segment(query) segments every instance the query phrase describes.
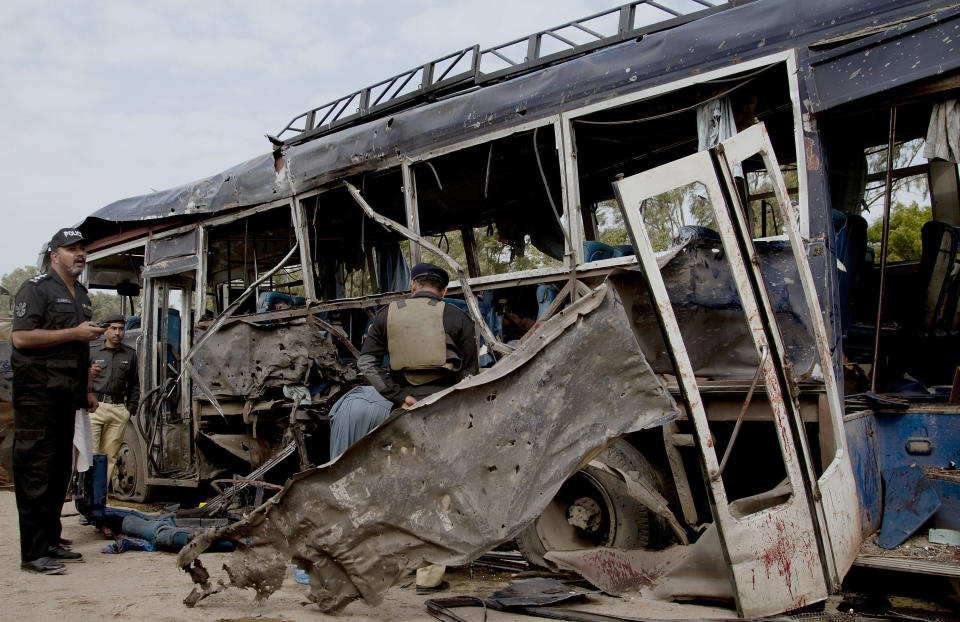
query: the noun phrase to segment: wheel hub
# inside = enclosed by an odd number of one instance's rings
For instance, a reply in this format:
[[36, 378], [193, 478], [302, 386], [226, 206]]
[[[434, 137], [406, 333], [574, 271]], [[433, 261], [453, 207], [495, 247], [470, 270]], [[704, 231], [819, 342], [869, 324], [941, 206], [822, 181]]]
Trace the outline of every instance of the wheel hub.
[[602, 520], [602, 511], [600, 506], [597, 501], [589, 497], [581, 497], [569, 506], [567, 510], [567, 522], [574, 527], [580, 529], [589, 534], [595, 534], [600, 528]]

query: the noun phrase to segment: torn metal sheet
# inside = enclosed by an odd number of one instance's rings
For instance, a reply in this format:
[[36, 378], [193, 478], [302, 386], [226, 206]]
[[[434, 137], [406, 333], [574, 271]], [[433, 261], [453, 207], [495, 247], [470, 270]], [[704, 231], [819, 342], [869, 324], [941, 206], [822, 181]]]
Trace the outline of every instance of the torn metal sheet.
[[240, 322], [224, 326], [207, 340], [203, 348], [197, 351], [193, 359], [199, 378], [215, 396], [240, 396], [252, 400], [260, 399], [268, 388], [290, 385], [308, 385], [312, 369], [317, 368], [328, 381], [343, 383], [356, 380], [356, 372], [340, 362], [336, 346], [326, 338], [321, 330], [312, 326], [303, 317], [290, 321], [265, 324]]
[[554, 578], [536, 577], [511, 582], [506, 588], [494, 592], [489, 598], [504, 608], [551, 605], [572, 600], [583, 599], [587, 594], [596, 593], [573, 589]]
[[202, 433], [202, 436], [239, 458], [248, 462], [255, 467], [259, 466], [278, 451], [265, 441], [248, 434], [212, 434]]
[[575, 571], [605, 593], [612, 595], [618, 595], [631, 590], [655, 585], [668, 569], [689, 554], [691, 547], [687, 545], [677, 545], [665, 550], [655, 551], [640, 549], [632, 549], [628, 550], [603, 547], [571, 551], [548, 551], [544, 557], [561, 568]]
[[[663, 266], [661, 270], [695, 373], [701, 377], [751, 379], [757, 370], [757, 357], [730, 269], [718, 242], [691, 239]], [[757, 242], [758, 252], [788, 357], [800, 379], [809, 379], [817, 365], [816, 346], [798, 273], [789, 244], [781, 241]], [[674, 370], [646, 289], [641, 281], [630, 278], [621, 283], [621, 277], [612, 277], [636, 323], [636, 334], [655, 372], [673, 374]], [[816, 253], [818, 247], [815, 242], [809, 252]]]
[[177, 563], [186, 569], [210, 543], [223, 537], [245, 545], [243, 553], [227, 565], [232, 585], [253, 588], [264, 598], [279, 587], [291, 560], [310, 574], [309, 598], [325, 611], [339, 610], [358, 596], [373, 606], [380, 603], [387, 589], [407, 573], [428, 564], [462, 565], [512, 537], [541, 513], [567, 478], [609, 443], [626, 433], [661, 425], [678, 417], [677, 405], [647, 364], [616, 292], [605, 284], [554, 317], [520, 347], [493, 368], [422, 400], [410, 411], [398, 411], [332, 463], [295, 475], [281, 492], [236, 525], [202, 535], [181, 551]]

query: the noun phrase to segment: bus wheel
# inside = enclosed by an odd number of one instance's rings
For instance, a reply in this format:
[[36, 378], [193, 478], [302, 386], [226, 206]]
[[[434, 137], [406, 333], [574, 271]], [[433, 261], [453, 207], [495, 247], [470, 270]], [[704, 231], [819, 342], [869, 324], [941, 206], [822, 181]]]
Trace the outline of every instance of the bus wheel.
[[146, 483], [148, 474], [146, 452], [142, 442], [132, 425], [128, 424], [124, 434], [124, 438], [119, 450], [116, 463], [110, 484], [114, 493], [119, 500], [142, 502], [146, 501], [154, 488]]
[[[663, 533], [657, 516], [629, 495], [623, 482], [606, 472], [587, 466], [574, 474], [566, 481], [541, 515], [515, 538], [518, 548], [528, 562], [535, 565], [555, 569], [555, 565], [543, 558], [546, 552], [556, 550], [574, 550], [598, 547], [607, 547], [628, 549], [657, 547], [662, 545]], [[661, 481], [656, 471], [637, 449], [621, 438], [599, 454], [597, 460], [625, 471], [637, 471], [644, 480], [653, 484], [658, 490], [662, 490]]]

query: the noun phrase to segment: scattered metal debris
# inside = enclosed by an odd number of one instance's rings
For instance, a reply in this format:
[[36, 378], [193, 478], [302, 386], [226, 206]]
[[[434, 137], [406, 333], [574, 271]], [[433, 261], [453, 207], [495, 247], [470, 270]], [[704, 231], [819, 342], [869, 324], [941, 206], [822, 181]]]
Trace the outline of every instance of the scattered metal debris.
[[[310, 575], [309, 599], [325, 611], [336, 611], [359, 596], [372, 605], [380, 603], [386, 590], [408, 572], [429, 563], [464, 564], [510, 538], [540, 514], [567, 477], [618, 436], [673, 420], [678, 414], [675, 403], [646, 362], [615, 291], [605, 284], [553, 318], [519, 349], [495, 367], [421, 401], [410, 411], [399, 411], [330, 464], [295, 475], [280, 492], [237, 524], [201, 535], [179, 553], [178, 565], [187, 570], [212, 541], [223, 538], [236, 542], [242, 551], [226, 565], [232, 586], [254, 588], [261, 599], [278, 589], [292, 561]], [[206, 578], [187, 602], [193, 605], [212, 588]], [[602, 409], [604, 419], [572, 415]], [[612, 356], [607, 346], [612, 340], [623, 345]], [[448, 456], [460, 456], [453, 464]]]

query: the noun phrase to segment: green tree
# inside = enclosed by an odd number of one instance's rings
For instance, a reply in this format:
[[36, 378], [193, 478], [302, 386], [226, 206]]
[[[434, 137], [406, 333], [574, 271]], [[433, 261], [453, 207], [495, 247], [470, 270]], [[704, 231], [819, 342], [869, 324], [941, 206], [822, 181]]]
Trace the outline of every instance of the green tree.
[[36, 268], [32, 266], [23, 266], [3, 275], [0, 279], [0, 285], [8, 291], [9, 295], [4, 295], [0, 294], [0, 317], [12, 317], [12, 306], [13, 298], [20, 287], [26, 280], [36, 275], [38, 272]]
[[[923, 138], [899, 143], [895, 143], [893, 153], [893, 166], [894, 170], [913, 166], [921, 157], [924, 144]], [[909, 193], [923, 195], [928, 194], [927, 179], [925, 174], [908, 177], [903, 177], [893, 180], [891, 192], [894, 197], [892, 203], [896, 203], [898, 193]], [[885, 180], [868, 183], [864, 193], [863, 203], [865, 212], [869, 212], [875, 205], [881, 209], [883, 205]], [[886, 144], [878, 147], [866, 150], [867, 170], [868, 174], [876, 174], [885, 172], [887, 151]]]
[[20, 286], [28, 279], [38, 274], [38, 270], [33, 266], [23, 266], [3, 275], [0, 279], [0, 284], [9, 291], [10, 295], [15, 295]]
[[[38, 274], [38, 270], [32, 266], [24, 266], [15, 269], [0, 277], [0, 283], [10, 294], [9, 298], [5, 296], [0, 297], [0, 317], [4, 316], [9, 317], [13, 297], [26, 280]], [[89, 292], [93, 311], [93, 321], [99, 322], [112, 315], [120, 313], [120, 297], [115, 294], [103, 290]]]
[[89, 294], [93, 310], [93, 316], [92, 320], [99, 323], [112, 315], [116, 315], [121, 313], [121, 300], [118, 295], [105, 291], [100, 290], [98, 291], [90, 291]]
[[[922, 226], [933, 217], [930, 206], [919, 206], [915, 200], [909, 205], [898, 203], [894, 204], [891, 211], [887, 256], [888, 261], [918, 260], [921, 255], [921, 239], [920, 235]], [[868, 237], [868, 243], [877, 250], [879, 263], [879, 252], [882, 235], [882, 219], [878, 219], [869, 225], [867, 233]]]

